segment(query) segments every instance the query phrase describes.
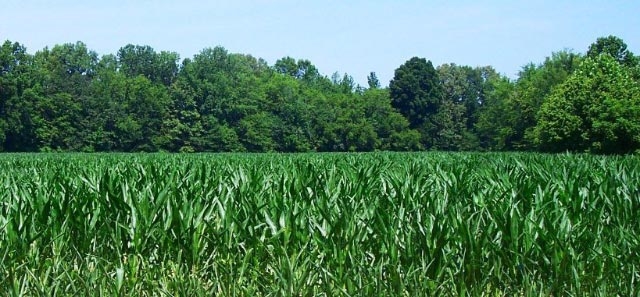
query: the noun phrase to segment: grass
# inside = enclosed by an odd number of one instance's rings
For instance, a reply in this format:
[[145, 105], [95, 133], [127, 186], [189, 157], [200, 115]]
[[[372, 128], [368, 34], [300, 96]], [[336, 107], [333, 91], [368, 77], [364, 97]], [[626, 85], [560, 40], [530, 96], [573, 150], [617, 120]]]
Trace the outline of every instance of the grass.
[[221, 154], [166, 155], [162, 154], [0, 154], [0, 290], [8, 295], [207, 296], [467, 296], [638, 296], [640, 269], [640, 157], [572, 155], [448, 153], [375, 153], [371, 154]]

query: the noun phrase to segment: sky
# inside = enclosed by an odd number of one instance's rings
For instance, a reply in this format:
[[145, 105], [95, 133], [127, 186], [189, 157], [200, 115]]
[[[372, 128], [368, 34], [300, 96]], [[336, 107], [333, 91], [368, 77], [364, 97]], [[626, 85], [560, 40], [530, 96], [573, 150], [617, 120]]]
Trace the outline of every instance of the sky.
[[251, 0], [214, 1], [124, 0], [101, 1], [81, 0], [0, 0], [0, 40], [10, 40], [25, 45], [30, 53], [59, 44], [81, 41], [100, 55], [117, 53], [118, 49], [128, 44], [149, 45], [157, 51], [175, 51], [183, 58], [191, 57], [207, 47], [224, 46], [229, 52], [247, 54], [264, 59], [271, 65], [284, 56], [310, 60], [322, 74], [330, 77], [334, 72], [347, 73], [365, 87], [369, 72], [375, 72], [382, 85], [387, 85], [398, 67], [414, 56], [425, 58], [436, 66], [446, 63], [474, 66], [493, 66], [498, 72], [515, 79], [520, 69], [528, 63], [540, 63], [554, 52], [566, 50], [582, 53], [599, 37], [614, 35], [623, 39], [633, 53], [640, 54], [640, 1], [596, 0], [569, 1], [555, 0], [533, 1], [459, 1], [397, 0], [393, 1], [371, 0]]

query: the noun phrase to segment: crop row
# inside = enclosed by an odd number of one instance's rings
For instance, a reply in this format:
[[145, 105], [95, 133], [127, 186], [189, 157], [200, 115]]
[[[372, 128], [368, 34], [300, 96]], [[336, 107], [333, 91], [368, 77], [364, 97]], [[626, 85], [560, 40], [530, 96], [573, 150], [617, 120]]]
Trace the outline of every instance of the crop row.
[[376, 153], [372, 154], [148, 155], [81, 155], [0, 155], [0, 290], [15, 295], [133, 295], [200, 296], [223, 295], [265, 296], [480, 295], [502, 296], [525, 295], [610, 295], [636, 296], [640, 285], [640, 160], [636, 157], [606, 157], [579, 155], [440, 153]]

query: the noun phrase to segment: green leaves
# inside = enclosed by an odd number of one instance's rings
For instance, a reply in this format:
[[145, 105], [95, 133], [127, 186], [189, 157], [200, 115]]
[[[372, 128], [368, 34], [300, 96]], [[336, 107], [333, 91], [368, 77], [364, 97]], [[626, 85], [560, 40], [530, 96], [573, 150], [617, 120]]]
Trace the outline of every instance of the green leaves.
[[0, 289], [30, 295], [64, 293], [81, 296], [93, 293], [133, 295], [160, 294], [185, 295], [385, 295], [582, 295], [597, 291], [605, 295], [635, 295], [640, 268], [637, 264], [639, 199], [635, 185], [640, 183], [638, 157], [603, 157], [580, 155], [483, 154], [378, 154], [264, 155], [242, 154], [218, 155], [55, 155], [7, 155], [0, 159], [0, 165], [6, 169], [0, 180], [0, 284]]
[[438, 74], [430, 61], [423, 58], [413, 57], [398, 68], [395, 72], [394, 76], [389, 85], [390, 94], [392, 101], [392, 106], [405, 116], [409, 122], [411, 128], [418, 128], [423, 126], [435, 115], [442, 100], [442, 88], [439, 82]]
[[596, 153], [628, 153], [640, 148], [637, 135], [640, 130], [640, 89], [637, 83], [631, 79], [630, 72], [608, 55], [599, 56], [585, 60], [577, 71], [549, 97], [542, 107], [536, 129], [536, 141], [544, 150], [555, 151], [569, 150], [574, 151], [588, 151]]
[[632, 68], [638, 66], [639, 60], [632, 52], [628, 50], [627, 45], [623, 40], [618, 37], [610, 35], [610, 36], [598, 38], [594, 43], [590, 45], [587, 52], [587, 56], [591, 58], [595, 58], [602, 54], [606, 54], [612, 57], [619, 63], [627, 67]]

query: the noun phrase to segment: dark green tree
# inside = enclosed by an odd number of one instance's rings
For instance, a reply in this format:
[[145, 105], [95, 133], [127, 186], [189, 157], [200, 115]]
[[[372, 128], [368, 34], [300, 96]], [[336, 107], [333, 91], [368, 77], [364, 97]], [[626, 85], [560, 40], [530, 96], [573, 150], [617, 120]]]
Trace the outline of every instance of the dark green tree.
[[160, 83], [166, 86], [171, 85], [177, 77], [178, 71], [178, 65], [179, 55], [174, 52], [168, 52], [164, 51], [157, 53], [152, 47], [129, 44], [120, 48], [117, 55], [119, 63], [120, 71], [124, 73], [127, 77], [133, 77], [141, 75], [155, 83]]
[[141, 76], [126, 79], [124, 87], [125, 96], [116, 102], [117, 116], [114, 123], [115, 137], [117, 140], [118, 148], [124, 151], [146, 151], [150, 152], [157, 151], [164, 148], [167, 143], [167, 139], [165, 123], [170, 117], [171, 100], [166, 88], [160, 85], [155, 84], [145, 77]]
[[465, 106], [445, 99], [441, 105], [438, 112], [434, 117], [433, 120], [435, 124], [437, 133], [433, 137], [432, 149], [450, 151], [457, 151], [467, 149], [464, 145], [465, 138], [471, 138], [470, 132], [466, 130]]
[[161, 146], [170, 151], [179, 152], [191, 152], [204, 149], [200, 141], [204, 132], [200, 114], [195, 99], [196, 96], [193, 89], [183, 80], [179, 79], [169, 90], [172, 103], [170, 106], [170, 117], [164, 120], [164, 124], [165, 129], [163, 138], [165, 143]]
[[267, 112], [262, 111], [243, 118], [239, 123], [240, 139], [244, 147], [250, 152], [274, 152], [278, 145], [274, 142], [274, 132], [276, 127], [280, 125], [278, 118]]
[[423, 58], [414, 57], [412, 58], [395, 70], [394, 78], [390, 82], [389, 88], [392, 101], [392, 106], [395, 108], [408, 119], [411, 127], [416, 128], [421, 126], [428, 121], [431, 116], [435, 115], [442, 100], [442, 91], [437, 73], [431, 62]]
[[104, 55], [97, 64], [95, 78], [91, 84], [91, 99], [87, 105], [88, 120], [86, 124], [88, 128], [89, 132], [86, 138], [87, 148], [91, 148], [95, 151], [103, 151], [122, 150], [117, 145], [115, 123], [121, 117], [126, 115], [122, 105], [126, 97], [127, 83], [127, 79], [124, 74], [118, 71], [118, 62], [115, 55]]
[[51, 50], [46, 48], [36, 53], [36, 66], [42, 77], [40, 77], [44, 90], [48, 94], [53, 94], [61, 92], [65, 92], [71, 94], [75, 100], [84, 95], [88, 95], [90, 91], [90, 84], [95, 75], [96, 67], [99, 61], [97, 53], [88, 49], [84, 43], [79, 42], [53, 46]]
[[89, 151], [93, 150], [88, 143], [88, 138], [93, 128], [91, 109], [95, 99], [92, 93], [92, 83], [96, 75], [96, 71], [99, 60], [96, 53], [88, 49], [83, 42], [55, 45], [51, 50], [47, 48], [37, 52], [34, 57], [34, 70], [32, 76], [37, 87], [33, 89], [32, 98], [36, 99], [33, 106], [32, 119], [34, 123], [40, 150], [54, 150]]
[[274, 68], [276, 72], [290, 76], [303, 81], [307, 83], [314, 83], [318, 81], [321, 77], [317, 68], [308, 60], [297, 60], [291, 57], [287, 56], [276, 61]]
[[483, 103], [478, 110], [478, 120], [474, 126], [474, 130], [478, 138], [480, 150], [492, 150], [499, 151], [508, 149], [513, 141], [515, 124], [519, 115], [513, 108], [512, 96], [514, 85], [509, 79], [503, 76], [497, 76], [489, 78], [484, 91], [485, 95]]
[[15, 150], [20, 147], [26, 148], [28, 140], [21, 129], [29, 123], [23, 123], [29, 116], [29, 112], [24, 109], [25, 107], [21, 99], [25, 90], [33, 86], [32, 71], [32, 57], [26, 52], [26, 48], [21, 44], [7, 40], [0, 47], [0, 151], [7, 150]]
[[369, 89], [379, 89], [381, 86], [379, 81], [375, 72], [370, 72], [370, 73], [367, 77], [367, 81]]
[[628, 50], [627, 45], [621, 38], [612, 35], [605, 37], [601, 37], [596, 40], [596, 42], [590, 45], [587, 52], [587, 57], [594, 58], [601, 54], [607, 54], [614, 58], [618, 62], [627, 67], [636, 67], [638, 64], [638, 58], [632, 52]]
[[351, 76], [346, 73], [345, 73], [340, 81], [339, 85], [339, 89], [341, 93], [349, 94], [356, 90], [357, 86], [352, 76]]
[[299, 69], [297, 61], [294, 58], [287, 56], [276, 61], [274, 68], [277, 73], [284, 74], [296, 78], [301, 78], [304, 74], [302, 69]]
[[333, 106], [332, 114], [335, 118], [324, 125], [323, 138], [324, 142], [321, 146], [321, 151], [372, 151], [379, 146], [379, 141], [373, 124], [366, 115], [366, 111], [361, 97], [355, 97], [350, 94], [338, 93], [333, 95], [329, 99]]
[[311, 149], [310, 139], [312, 134], [311, 119], [312, 107], [301, 94], [301, 90], [309, 87], [305, 84], [294, 78], [289, 76], [274, 76], [264, 84], [267, 104], [267, 109], [278, 118], [277, 124], [274, 128], [274, 140], [278, 146], [277, 150], [285, 152], [305, 152]]
[[393, 107], [409, 120], [410, 128], [420, 130], [423, 138], [422, 143], [429, 149], [433, 144], [433, 138], [437, 131], [434, 121], [436, 115], [442, 102], [443, 94], [438, 75], [431, 62], [423, 58], [413, 57], [395, 70], [394, 78], [390, 82], [389, 89]]

